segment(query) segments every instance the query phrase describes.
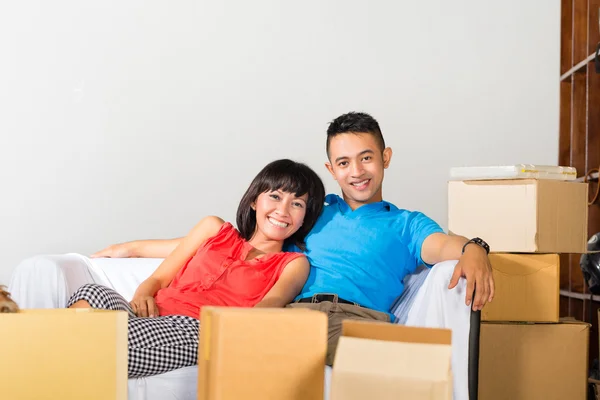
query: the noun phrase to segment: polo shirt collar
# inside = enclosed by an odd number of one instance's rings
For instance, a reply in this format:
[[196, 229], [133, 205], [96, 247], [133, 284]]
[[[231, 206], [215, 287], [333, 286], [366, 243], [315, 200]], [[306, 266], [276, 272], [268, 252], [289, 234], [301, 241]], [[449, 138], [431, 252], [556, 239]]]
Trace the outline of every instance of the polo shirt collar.
[[383, 211], [390, 211], [392, 207], [390, 203], [383, 201], [372, 203], [366, 204], [354, 210], [347, 204], [343, 198], [334, 194], [330, 194], [326, 196], [325, 202], [330, 205], [337, 205], [340, 211], [344, 216], [351, 217], [358, 217], [367, 214], [375, 213]]

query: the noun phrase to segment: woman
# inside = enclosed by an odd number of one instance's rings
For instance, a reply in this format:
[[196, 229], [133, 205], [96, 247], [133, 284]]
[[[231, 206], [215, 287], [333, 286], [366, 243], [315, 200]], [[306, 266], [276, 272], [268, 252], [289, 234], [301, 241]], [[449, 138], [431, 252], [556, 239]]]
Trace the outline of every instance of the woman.
[[129, 352], [128, 373], [130, 378], [154, 375], [197, 363], [197, 354], [200, 308], [205, 305], [248, 307], [282, 307], [291, 302], [300, 291], [308, 276], [309, 264], [305, 256], [299, 253], [282, 252], [284, 242], [294, 243], [303, 249], [303, 240], [314, 224], [322, 210], [325, 193], [323, 183], [316, 173], [306, 165], [289, 160], [278, 160], [267, 165], [254, 179], [239, 203], [236, 220], [239, 231], [230, 224], [217, 217], [206, 217], [197, 224], [170, 255], [161, 263], [155, 272], [138, 287], [130, 304], [112, 289], [93, 284], [85, 285], [76, 291], [68, 302], [69, 307], [87, 307], [127, 311], [130, 317], [128, 339]]

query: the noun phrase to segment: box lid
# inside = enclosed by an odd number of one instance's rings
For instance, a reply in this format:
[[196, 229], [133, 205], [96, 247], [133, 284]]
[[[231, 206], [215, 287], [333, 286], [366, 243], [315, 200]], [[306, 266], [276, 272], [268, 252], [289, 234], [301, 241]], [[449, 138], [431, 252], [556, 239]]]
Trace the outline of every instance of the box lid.
[[387, 341], [392, 341], [413, 343], [436, 344], [440, 344], [451, 345], [451, 331], [447, 329], [424, 328], [416, 327], [372, 321], [366, 321], [344, 320], [342, 326], [342, 336], [358, 338], [373, 339]]
[[501, 179], [526, 179], [531, 178], [540, 179], [563, 180], [574, 180], [577, 176], [576, 168], [565, 166], [556, 166], [525, 164], [515, 164], [517, 165], [497, 166], [483, 166], [461, 167], [455, 167], [450, 169], [450, 179], [455, 180], [478, 180]]

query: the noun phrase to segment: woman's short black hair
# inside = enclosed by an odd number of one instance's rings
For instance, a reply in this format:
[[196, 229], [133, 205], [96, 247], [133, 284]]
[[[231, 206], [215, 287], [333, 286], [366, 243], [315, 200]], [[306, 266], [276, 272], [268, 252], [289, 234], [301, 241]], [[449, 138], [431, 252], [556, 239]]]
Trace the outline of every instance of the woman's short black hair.
[[277, 190], [294, 194], [298, 197], [308, 193], [307, 205], [305, 216], [302, 226], [290, 237], [285, 241], [297, 245], [301, 250], [305, 250], [304, 240], [306, 236], [313, 227], [323, 208], [325, 193], [323, 182], [317, 174], [307, 165], [287, 159], [280, 159], [272, 162], [265, 166], [254, 179], [240, 201], [236, 216], [236, 223], [242, 237], [247, 240], [251, 240], [256, 228], [256, 211], [251, 207], [261, 193]]

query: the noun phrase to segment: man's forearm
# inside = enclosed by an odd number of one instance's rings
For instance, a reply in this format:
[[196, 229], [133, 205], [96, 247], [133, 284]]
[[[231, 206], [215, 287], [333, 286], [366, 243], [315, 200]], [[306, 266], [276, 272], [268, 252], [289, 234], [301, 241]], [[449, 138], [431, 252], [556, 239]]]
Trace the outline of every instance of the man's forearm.
[[[453, 260], [458, 260], [462, 255], [462, 250], [465, 244], [470, 240], [463, 236], [451, 235], [447, 235], [447, 239], [441, 247], [440, 252], [440, 261]], [[466, 246], [465, 251], [470, 247], [471, 246]]]
[[441, 262], [451, 260], [459, 260], [463, 255], [463, 247], [465, 248], [465, 254], [477, 254], [481, 252], [486, 253], [486, 250], [476, 244], [470, 244], [465, 247], [464, 246], [470, 240], [463, 236], [453, 235], [449, 235], [442, 233], [434, 233], [427, 238], [423, 245], [421, 255], [424, 262], [432, 265]]

